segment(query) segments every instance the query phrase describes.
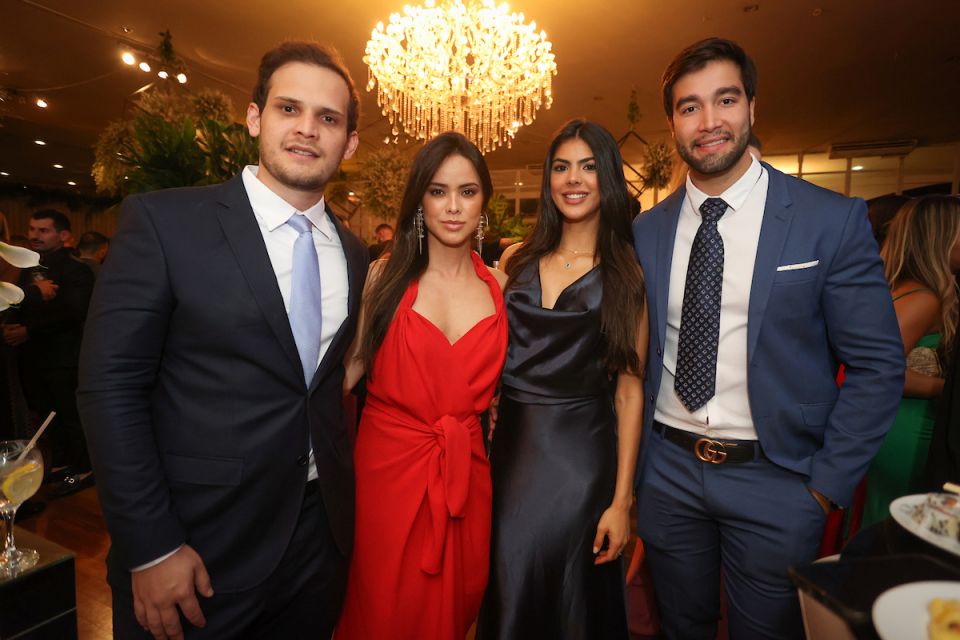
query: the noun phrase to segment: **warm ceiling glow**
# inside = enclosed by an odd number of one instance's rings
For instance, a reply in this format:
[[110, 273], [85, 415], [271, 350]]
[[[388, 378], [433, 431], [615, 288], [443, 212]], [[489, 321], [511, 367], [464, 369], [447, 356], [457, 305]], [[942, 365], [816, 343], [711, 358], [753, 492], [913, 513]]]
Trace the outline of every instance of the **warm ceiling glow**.
[[124, 63], [131, 66], [135, 64], [136, 60], [133, 54], [128, 51], [124, 51], [121, 58]]
[[61, 164], [52, 164], [53, 168], [58, 169], [63, 169], [63, 165]]
[[43, 98], [38, 98], [35, 103], [37, 107], [42, 108], [47, 108], [48, 104]]
[[142, 71], [146, 72], [150, 72], [151, 71], [151, 67], [148, 63], [144, 61], [139, 64], [139, 67]]
[[33, 141], [35, 142], [34, 143], [41, 146], [45, 146], [47, 144], [45, 141], [38, 139]]
[[390, 122], [395, 142], [401, 131], [411, 138], [425, 140], [447, 130], [461, 131], [485, 153], [505, 144], [509, 147], [519, 127], [532, 123], [540, 107], [550, 108], [552, 102], [551, 83], [557, 67], [546, 33], [537, 29], [535, 21], [526, 24], [524, 14], [510, 13], [506, 3], [496, 6], [492, 0], [444, 0], [438, 7], [433, 0], [425, 0], [424, 6], [405, 6], [402, 14], [392, 13], [388, 26], [378, 22], [367, 44], [364, 60], [369, 69], [367, 90], [377, 89], [378, 103]]
[[855, 165], [851, 167], [851, 170], [855, 171], [859, 171], [863, 170], [864, 167], [861, 165]]

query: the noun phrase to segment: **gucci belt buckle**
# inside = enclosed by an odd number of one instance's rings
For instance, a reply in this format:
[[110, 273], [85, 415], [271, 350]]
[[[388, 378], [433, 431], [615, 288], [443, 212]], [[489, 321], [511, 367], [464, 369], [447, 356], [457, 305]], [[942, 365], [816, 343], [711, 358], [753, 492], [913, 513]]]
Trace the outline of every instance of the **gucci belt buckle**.
[[727, 446], [733, 447], [737, 446], [736, 444], [720, 442], [709, 438], [704, 437], [697, 440], [694, 444], [694, 453], [698, 460], [715, 464], [722, 464], [726, 459], [728, 454], [726, 450]]

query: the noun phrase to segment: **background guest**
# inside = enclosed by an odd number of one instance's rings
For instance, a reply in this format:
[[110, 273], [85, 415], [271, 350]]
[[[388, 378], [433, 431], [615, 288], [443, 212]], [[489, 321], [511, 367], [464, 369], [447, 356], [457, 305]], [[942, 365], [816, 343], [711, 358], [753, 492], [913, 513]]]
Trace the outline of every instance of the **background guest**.
[[70, 231], [70, 220], [62, 213], [53, 209], [37, 211], [31, 216], [28, 234], [31, 248], [40, 254], [40, 267], [22, 270], [18, 284], [26, 293], [23, 301], [3, 327], [5, 344], [18, 348], [21, 379], [28, 406], [41, 418], [53, 409], [58, 413], [48, 431], [51, 453], [51, 478], [59, 484], [48, 492], [53, 495], [66, 495], [92, 484], [93, 478], [75, 398], [79, 352], [84, 322], [93, 286], [93, 272], [72, 257], [64, 242]]
[[960, 199], [948, 196], [926, 196], [907, 203], [896, 215], [889, 226], [886, 240], [881, 251], [885, 275], [890, 286], [907, 360], [902, 399], [895, 420], [867, 474], [867, 493], [863, 519], [864, 526], [888, 517], [890, 501], [898, 497], [920, 491], [933, 429], [935, 409], [933, 400], [943, 392], [943, 354], [951, 353], [958, 322], [958, 297], [955, 277], [960, 268]]
[[882, 247], [886, 238], [890, 223], [901, 208], [911, 199], [907, 196], [892, 194], [876, 197], [868, 203], [868, 215], [874, 236], [877, 241], [878, 247]]
[[384, 253], [388, 251], [394, 235], [394, 230], [392, 226], [386, 223], [382, 223], [376, 227], [375, 234], [376, 242], [368, 247], [371, 262], [381, 257]]
[[77, 259], [88, 266], [93, 271], [95, 278], [98, 274], [102, 263], [107, 254], [109, 247], [109, 239], [104, 235], [98, 232], [92, 231], [88, 231], [80, 236], [77, 246]]

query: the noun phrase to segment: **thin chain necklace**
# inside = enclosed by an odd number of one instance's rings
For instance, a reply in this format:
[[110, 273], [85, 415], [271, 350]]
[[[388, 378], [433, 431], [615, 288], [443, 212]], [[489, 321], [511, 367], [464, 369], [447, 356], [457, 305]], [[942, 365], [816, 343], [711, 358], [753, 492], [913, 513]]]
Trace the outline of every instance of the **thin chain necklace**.
[[567, 270], [571, 269], [573, 265], [573, 261], [574, 260], [582, 256], [586, 257], [588, 256], [592, 258], [594, 255], [594, 251], [587, 251], [583, 250], [579, 251], [570, 249], [566, 249], [558, 246], [557, 251], [573, 255], [573, 259], [565, 259], [558, 255], [561, 261], [563, 268]]

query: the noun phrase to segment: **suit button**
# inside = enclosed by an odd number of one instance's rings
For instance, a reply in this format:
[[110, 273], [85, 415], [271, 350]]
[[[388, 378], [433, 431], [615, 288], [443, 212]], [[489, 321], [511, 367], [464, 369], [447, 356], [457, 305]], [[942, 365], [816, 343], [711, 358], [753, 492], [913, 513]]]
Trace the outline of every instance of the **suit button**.
[[658, 357], [662, 357], [662, 350], [659, 346], [657, 349], [657, 355]]
[[309, 456], [307, 455], [301, 455], [296, 461], [297, 465], [302, 467], [303, 466], [307, 465], [307, 464], [309, 460]]
[[649, 401], [652, 406], [655, 402], [655, 397], [651, 394], [649, 397]]

